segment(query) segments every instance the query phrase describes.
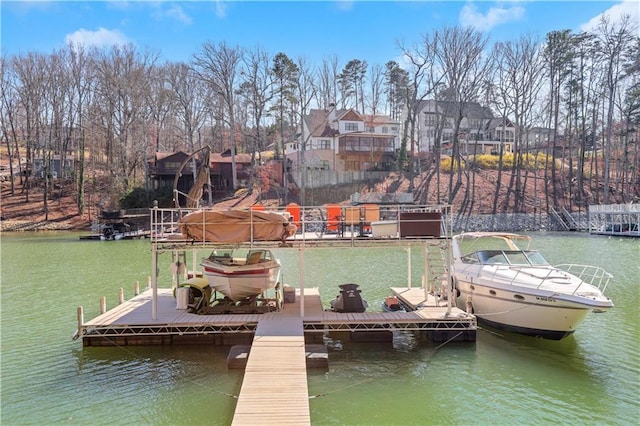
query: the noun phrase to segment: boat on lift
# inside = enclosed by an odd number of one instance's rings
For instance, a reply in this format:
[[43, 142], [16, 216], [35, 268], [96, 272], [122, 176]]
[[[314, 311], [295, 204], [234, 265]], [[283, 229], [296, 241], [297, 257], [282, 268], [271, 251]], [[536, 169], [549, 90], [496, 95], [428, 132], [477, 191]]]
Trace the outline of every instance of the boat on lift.
[[203, 274], [212, 289], [234, 302], [262, 294], [267, 290], [274, 288], [279, 283], [281, 263], [274, 256], [271, 251], [266, 249], [255, 249], [247, 250], [246, 255], [239, 256], [240, 249], [229, 249], [227, 250], [214, 250], [208, 258], [203, 259], [200, 265], [203, 269]]

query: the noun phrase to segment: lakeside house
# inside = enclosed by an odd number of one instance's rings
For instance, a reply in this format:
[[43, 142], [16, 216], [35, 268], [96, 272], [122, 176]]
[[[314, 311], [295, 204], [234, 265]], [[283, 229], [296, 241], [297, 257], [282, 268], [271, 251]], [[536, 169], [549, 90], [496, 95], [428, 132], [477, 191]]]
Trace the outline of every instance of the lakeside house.
[[396, 151], [399, 147], [401, 122], [382, 115], [364, 115], [353, 109], [338, 110], [333, 104], [330, 109], [312, 109], [303, 119], [302, 131], [294, 141], [285, 144], [284, 154], [293, 171], [303, 168], [309, 170], [339, 172], [382, 171], [392, 170], [396, 157]]
[[[490, 108], [483, 106], [476, 102], [459, 102], [428, 100], [419, 102], [415, 139], [418, 144], [418, 152], [433, 152], [435, 146], [443, 147], [442, 154], [451, 154], [451, 145], [454, 139], [455, 123], [456, 117], [461, 117], [460, 127], [458, 131], [458, 144], [461, 155], [482, 154], [488, 154], [509, 153], [514, 152], [515, 132], [515, 125], [506, 117], [495, 117]], [[403, 119], [407, 116], [405, 110]]]
[[[185, 164], [177, 181], [176, 188], [182, 194], [187, 194], [194, 184], [194, 173], [202, 163], [200, 158], [195, 158], [195, 170], [193, 162], [189, 161], [185, 162], [191, 155], [183, 151], [171, 152], [156, 152], [147, 162], [149, 179], [153, 189], [174, 188], [175, 179], [181, 165]], [[210, 153], [209, 160], [210, 181], [213, 198], [218, 198], [226, 196], [233, 192], [232, 175], [233, 171], [231, 154], [228, 150], [222, 153]], [[239, 187], [246, 186], [250, 178], [251, 155], [244, 153], [236, 153], [235, 158], [236, 173]]]

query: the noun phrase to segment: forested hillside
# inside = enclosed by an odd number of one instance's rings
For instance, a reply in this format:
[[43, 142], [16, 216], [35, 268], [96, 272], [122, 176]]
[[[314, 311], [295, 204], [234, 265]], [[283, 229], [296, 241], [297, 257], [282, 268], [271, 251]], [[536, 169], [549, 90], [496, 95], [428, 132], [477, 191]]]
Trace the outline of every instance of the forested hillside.
[[[208, 144], [214, 152], [251, 153], [256, 160], [252, 176], [259, 176], [260, 153], [269, 152], [274, 159], [282, 159], [284, 143], [297, 140], [303, 153], [292, 165], [293, 172], [305, 168], [304, 140], [299, 139], [301, 123], [310, 108], [325, 109], [332, 105], [369, 114], [384, 114], [401, 121], [404, 130], [391, 175], [407, 177], [406, 191], [414, 192], [420, 202], [452, 203], [460, 213], [511, 211], [515, 212], [546, 211], [555, 205], [584, 210], [589, 204], [637, 202], [640, 198], [640, 153], [638, 147], [640, 116], [640, 40], [637, 22], [627, 16], [613, 25], [605, 17], [592, 33], [575, 33], [568, 30], [550, 32], [543, 41], [528, 35], [492, 45], [486, 36], [469, 28], [447, 27], [424, 35], [422, 44], [398, 47], [403, 63], [369, 64], [366, 59], [324, 58], [316, 64], [308, 58], [291, 59], [284, 53], [237, 46], [223, 40], [195, 46], [191, 61], [184, 63], [165, 62], [155, 53], [128, 44], [99, 49], [70, 44], [49, 54], [30, 52], [1, 58], [0, 121], [3, 173], [2, 214], [5, 218], [34, 215], [47, 222], [61, 205], [67, 217], [87, 218], [100, 208], [118, 208], [118, 201], [135, 189], [147, 188], [147, 159], [157, 152], [194, 151]], [[501, 152], [484, 159], [459, 152], [459, 139], [468, 136], [456, 131], [450, 139], [438, 141], [431, 152], [419, 152], [417, 104], [426, 99], [445, 100], [455, 105], [478, 101], [501, 117], [508, 117], [516, 129], [513, 157]], [[532, 149], [527, 134], [535, 127], [550, 129], [548, 140]], [[259, 178], [247, 185], [258, 193], [268, 191]], [[463, 107], [453, 126], [459, 130]], [[69, 164], [54, 172], [54, 164]], [[390, 183], [380, 184], [387, 191]]]

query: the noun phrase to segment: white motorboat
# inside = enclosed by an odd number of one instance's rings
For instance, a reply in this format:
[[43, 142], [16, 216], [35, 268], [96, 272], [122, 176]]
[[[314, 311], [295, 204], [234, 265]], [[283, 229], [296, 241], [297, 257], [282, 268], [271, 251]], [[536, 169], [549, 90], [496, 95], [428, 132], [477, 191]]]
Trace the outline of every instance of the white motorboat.
[[265, 291], [274, 288], [279, 280], [281, 266], [279, 260], [275, 258], [270, 250], [262, 249], [252, 249], [247, 251], [246, 255], [238, 256], [238, 250], [214, 250], [210, 256], [202, 260], [203, 275], [208, 281], [210, 287], [233, 301], [237, 301], [261, 294]]
[[[557, 340], [569, 336], [591, 311], [601, 312], [613, 307], [613, 302], [603, 294], [612, 276], [601, 268], [587, 265], [550, 265], [537, 250], [529, 250], [531, 237], [517, 234], [494, 232], [478, 232], [457, 235], [452, 238], [452, 279], [460, 307], [470, 307], [480, 322], [505, 330]], [[524, 249], [519, 248], [516, 241], [521, 245], [526, 244]]]

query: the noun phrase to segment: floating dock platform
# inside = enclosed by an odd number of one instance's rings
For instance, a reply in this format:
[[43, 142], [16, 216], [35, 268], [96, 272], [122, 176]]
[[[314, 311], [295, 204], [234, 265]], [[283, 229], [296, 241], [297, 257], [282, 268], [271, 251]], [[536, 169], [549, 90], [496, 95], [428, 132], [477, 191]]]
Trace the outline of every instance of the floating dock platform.
[[[325, 310], [317, 288], [304, 288], [304, 297], [300, 289], [296, 289], [295, 303], [284, 303], [281, 311], [262, 314], [239, 314], [199, 315], [177, 308], [172, 288], [157, 289], [157, 318], [152, 320], [153, 290], [149, 289], [91, 320], [84, 322], [83, 315], [79, 312], [78, 329], [74, 337], [82, 339], [83, 346], [173, 345], [190, 344], [247, 345], [253, 342], [261, 321], [283, 318], [293, 322], [300, 322], [306, 343], [322, 343], [324, 335], [334, 332], [347, 332], [358, 335], [374, 332], [387, 334], [391, 342], [392, 331], [419, 331], [436, 337], [435, 341], [452, 340], [475, 341], [477, 322], [475, 317], [455, 307], [449, 310], [444, 302], [429, 294], [426, 302], [422, 288], [405, 288], [395, 287], [390, 290], [415, 311], [342, 313]], [[304, 305], [304, 315], [300, 315], [302, 302]]]
[[[447, 293], [451, 291], [448, 267], [450, 252], [451, 218], [449, 206], [345, 206], [337, 219], [318, 208], [300, 208], [290, 211], [300, 230], [294, 237], [280, 243], [251, 241], [246, 243], [226, 245], [186, 240], [176, 230], [180, 230], [180, 218], [187, 213], [186, 209], [151, 209], [152, 278], [146, 290], [125, 302], [121, 289], [119, 305], [107, 311], [103, 298], [102, 315], [85, 322], [82, 306], [78, 308], [78, 326], [73, 339], [81, 339], [83, 346], [167, 345], [210, 344], [231, 346], [230, 358], [246, 357], [245, 372], [232, 425], [275, 424], [311, 425], [306, 369], [312, 365], [308, 358], [315, 355], [324, 356], [323, 352], [309, 348], [323, 343], [325, 338], [337, 335], [359, 341], [386, 339], [391, 342], [395, 331], [418, 332], [437, 342], [476, 341], [477, 322], [475, 316], [457, 308]], [[186, 252], [211, 249], [226, 247], [272, 247], [299, 250], [303, 262], [305, 250], [324, 247], [350, 249], [393, 246], [422, 248], [424, 256], [423, 284], [419, 287], [395, 287], [390, 289], [406, 308], [402, 311], [388, 312], [371, 310], [360, 313], [343, 313], [325, 310], [318, 288], [304, 288], [302, 272], [299, 286], [292, 297], [290, 286], [280, 300], [279, 309], [273, 312], [200, 315], [178, 307], [173, 288], [159, 288], [157, 276], [159, 253], [172, 253], [172, 260], [181, 259], [186, 263]]]

